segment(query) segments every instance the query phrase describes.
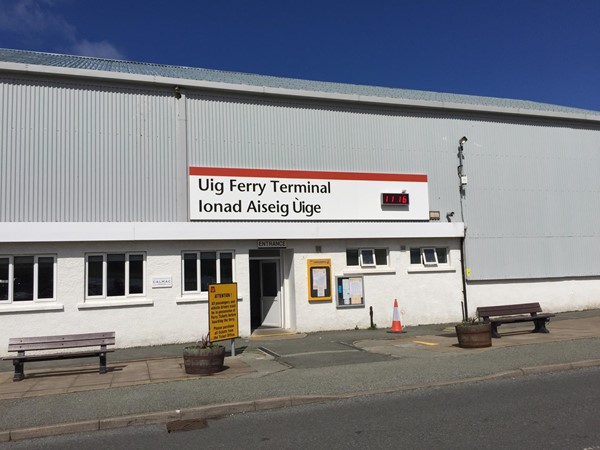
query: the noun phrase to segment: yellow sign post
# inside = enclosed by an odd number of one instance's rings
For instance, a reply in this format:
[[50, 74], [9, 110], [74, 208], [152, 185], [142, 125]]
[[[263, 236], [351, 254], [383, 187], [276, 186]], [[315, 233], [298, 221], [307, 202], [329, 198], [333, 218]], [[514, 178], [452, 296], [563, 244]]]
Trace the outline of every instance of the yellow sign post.
[[239, 337], [238, 316], [238, 306], [237, 283], [224, 283], [222, 284], [211, 284], [208, 286], [209, 292], [209, 329], [210, 341], [213, 342], [232, 339], [232, 356], [236, 356], [233, 344], [235, 338]]

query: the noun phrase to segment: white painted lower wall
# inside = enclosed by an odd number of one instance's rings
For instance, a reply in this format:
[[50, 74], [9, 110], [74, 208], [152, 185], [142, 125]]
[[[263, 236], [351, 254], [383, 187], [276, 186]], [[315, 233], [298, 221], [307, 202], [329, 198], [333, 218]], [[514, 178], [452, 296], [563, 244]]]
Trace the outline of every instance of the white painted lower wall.
[[[182, 294], [181, 255], [184, 250], [233, 250], [235, 254], [235, 279], [238, 284], [240, 336], [250, 336], [250, 306], [249, 249], [256, 248], [256, 240], [248, 241], [133, 241], [14, 243], [2, 244], [2, 255], [56, 255], [56, 297], [54, 301], [1, 303], [0, 353], [5, 356], [9, 337], [108, 331], [117, 331], [117, 348], [194, 341], [207, 332], [208, 300], [197, 295]], [[373, 306], [375, 323], [380, 327], [391, 327], [394, 299], [398, 298], [402, 323], [407, 326], [422, 323], [455, 321], [461, 319], [461, 277], [458, 244], [460, 239], [452, 238], [425, 239], [305, 240], [287, 241], [287, 249], [282, 251], [284, 327], [298, 331], [336, 330], [370, 326], [369, 307]], [[141, 296], [98, 300], [85, 300], [85, 257], [87, 253], [144, 251], [146, 255], [145, 294]], [[365, 304], [364, 308], [338, 309], [335, 302], [309, 303], [307, 293], [307, 262], [308, 258], [331, 258], [334, 284], [336, 275], [361, 274], [364, 278]], [[419, 246], [450, 246], [450, 269], [442, 272], [432, 269], [424, 273], [410, 273], [410, 245]], [[389, 268], [356, 270], [346, 267], [346, 248], [366, 247], [389, 248]], [[152, 277], [172, 277], [172, 288], [152, 288]], [[321, 246], [321, 252], [316, 254], [316, 245]]]
[[[294, 265], [296, 284], [295, 304], [297, 329], [301, 331], [365, 328], [370, 326], [369, 307], [373, 307], [374, 323], [380, 328], [390, 327], [392, 323], [394, 299], [398, 300], [400, 317], [402, 325], [414, 325], [428, 323], [441, 323], [461, 320], [462, 280], [460, 261], [459, 239], [420, 239], [370, 240], [338, 240], [318, 241], [322, 251], [315, 254], [315, 243], [300, 242], [295, 246], [294, 257]], [[337, 308], [336, 302], [308, 302], [307, 259], [331, 258], [333, 275], [362, 275], [364, 284], [365, 308]], [[366, 247], [389, 248], [389, 269], [369, 269], [357, 270], [346, 266], [346, 248], [363, 248]], [[410, 263], [410, 246], [415, 247], [448, 247], [450, 251], [449, 263], [447, 267], [416, 270]]]
[[504, 304], [539, 302], [544, 312], [557, 312], [574, 311], [600, 308], [600, 277], [588, 277], [590, 278], [564, 279], [527, 280], [468, 282], [468, 307], [470, 315], [474, 315], [478, 306], [490, 306]]
[[[208, 331], [208, 301], [196, 295], [182, 295], [182, 250], [233, 250], [235, 254], [235, 279], [238, 284], [240, 336], [245, 337], [251, 334], [250, 307], [249, 251], [256, 248], [256, 240], [175, 241], [135, 241], [4, 243], [0, 253], [4, 255], [29, 255], [52, 254], [57, 256], [56, 279], [56, 299], [49, 302], [0, 303], [0, 355], [7, 355], [7, 341], [11, 337], [105, 331], [117, 331], [117, 348], [195, 341]], [[288, 240], [286, 249], [282, 250], [283, 290], [283, 324], [285, 328], [301, 332], [365, 328], [370, 326], [369, 307], [374, 310], [374, 321], [379, 328], [391, 327], [394, 299], [398, 300], [402, 325], [456, 322], [462, 320], [462, 277], [460, 257], [460, 238], [423, 238], [338, 239]], [[478, 305], [540, 301], [544, 310], [555, 312], [600, 307], [600, 278], [507, 282], [470, 282], [468, 286], [469, 311], [473, 313]], [[121, 299], [85, 300], [85, 254], [97, 252], [126, 252], [143, 251], [146, 255], [146, 291], [143, 296]], [[312, 303], [308, 301], [307, 260], [329, 258], [332, 263], [332, 284], [341, 275], [363, 275], [365, 306], [361, 308], [338, 308], [335, 301]], [[389, 252], [389, 267], [373, 269], [349, 268], [346, 264], [346, 248], [387, 248]], [[410, 264], [410, 247], [449, 247], [449, 264], [443, 267], [427, 268]], [[152, 288], [152, 277], [172, 277], [172, 288]]]
[[[2, 246], [2, 254], [53, 254], [57, 255], [56, 284], [56, 301], [43, 303], [21, 302], [10, 304], [0, 304], [0, 319], [2, 323], [0, 334], [0, 354], [6, 355], [8, 337], [14, 337], [106, 331], [116, 331], [117, 347], [141, 346], [195, 341], [208, 332], [208, 301], [196, 295], [182, 296], [181, 263], [181, 251], [186, 250], [236, 250], [239, 245], [232, 242], [225, 247], [220, 243], [183, 241], [175, 243], [165, 242], [107, 242], [32, 244], [11, 244]], [[144, 296], [115, 299], [85, 301], [85, 254], [95, 252], [127, 252], [132, 251], [146, 251], [146, 291]], [[250, 304], [248, 294], [248, 252], [236, 251], [235, 273], [238, 284], [240, 334], [246, 336], [250, 334]], [[172, 276], [172, 288], [151, 288], [152, 277]], [[51, 303], [65, 308], [58, 311], [38, 311], [20, 312], [21, 308], [50, 305]]]

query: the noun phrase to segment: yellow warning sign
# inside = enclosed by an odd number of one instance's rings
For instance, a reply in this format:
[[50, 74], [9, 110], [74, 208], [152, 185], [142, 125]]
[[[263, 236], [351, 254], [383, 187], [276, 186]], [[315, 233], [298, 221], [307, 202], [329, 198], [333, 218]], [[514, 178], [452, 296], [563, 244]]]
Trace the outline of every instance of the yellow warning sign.
[[222, 284], [211, 284], [208, 286], [209, 292], [209, 323], [210, 341], [215, 342], [239, 337], [237, 283], [224, 283]]

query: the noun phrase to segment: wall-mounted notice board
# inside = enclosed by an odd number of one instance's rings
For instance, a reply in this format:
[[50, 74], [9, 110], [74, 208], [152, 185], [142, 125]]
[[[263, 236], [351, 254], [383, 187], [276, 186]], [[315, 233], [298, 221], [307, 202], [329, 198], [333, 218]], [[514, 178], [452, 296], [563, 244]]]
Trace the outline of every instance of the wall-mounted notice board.
[[308, 300], [312, 302], [323, 301], [332, 301], [331, 276], [331, 259], [307, 259], [308, 275]]
[[365, 307], [364, 298], [364, 285], [362, 276], [338, 276], [336, 279], [336, 287], [337, 291], [336, 304], [338, 308], [353, 307]]

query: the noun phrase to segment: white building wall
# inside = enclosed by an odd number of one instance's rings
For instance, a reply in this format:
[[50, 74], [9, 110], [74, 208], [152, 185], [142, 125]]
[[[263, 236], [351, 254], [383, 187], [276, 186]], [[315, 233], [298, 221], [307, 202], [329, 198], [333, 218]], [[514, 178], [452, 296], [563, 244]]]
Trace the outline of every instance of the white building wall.
[[[49, 254], [56, 255], [56, 300], [42, 303], [31, 301], [0, 304], [2, 327], [0, 334], [0, 354], [7, 355], [7, 342], [10, 337], [113, 331], [117, 332], [117, 348], [195, 341], [208, 331], [208, 302], [197, 295], [182, 295], [181, 252], [187, 250], [233, 250], [235, 254], [235, 279], [238, 284], [239, 308], [239, 329], [241, 337], [250, 335], [250, 286], [248, 249], [256, 247], [256, 241], [108, 241], [80, 243], [10, 243], [2, 246], [3, 255]], [[459, 239], [444, 239], [314, 240], [296, 240], [288, 242], [288, 248], [282, 251], [284, 314], [284, 327], [301, 332], [358, 328], [366, 328], [370, 325], [369, 306], [373, 306], [375, 323], [381, 328], [391, 326], [394, 298], [398, 298], [403, 325], [457, 321], [461, 319], [461, 281]], [[87, 253], [127, 252], [140, 251], [146, 254], [145, 295], [121, 299], [85, 300], [85, 257]], [[365, 308], [337, 309], [335, 301], [309, 304], [307, 292], [307, 261], [311, 258], [331, 258], [334, 284], [336, 275], [362, 274], [364, 278]], [[419, 273], [411, 272], [409, 246], [446, 246], [450, 248], [450, 270], [439, 271], [432, 269]], [[346, 249], [359, 247], [389, 248], [389, 269], [359, 270], [346, 267]], [[172, 277], [172, 288], [152, 288], [152, 277]], [[316, 244], [321, 246], [321, 253], [316, 253]]]
[[600, 305], [600, 277], [591, 277], [587, 278], [530, 280], [493, 281], [487, 282], [468, 282], [468, 305], [470, 315], [474, 315], [478, 306], [490, 306], [502, 304], [510, 304], [534, 302], [539, 302], [544, 312], [556, 312], [573, 311], [589, 309], [597, 309]]
[[[398, 300], [402, 325], [416, 325], [426, 323], [439, 323], [461, 321], [462, 281], [459, 244], [459, 239], [403, 240], [365, 240], [320, 241], [321, 253], [315, 253], [315, 242], [295, 244], [295, 269], [296, 286], [295, 307], [297, 315], [297, 329], [303, 331], [318, 331], [323, 330], [365, 328], [370, 326], [369, 307], [373, 307], [375, 324], [380, 328], [391, 327], [392, 321], [394, 298]], [[333, 302], [308, 302], [307, 259], [331, 258], [334, 284], [336, 276], [353, 274], [363, 275], [365, 308], [336, 308], [335, 297]], [[389, 269], [359, 269], [346, 267], [346, 248], [389, 248]], [[415, 247], [448, 247], [450, 251], [449, 268], [416, 269], [410, 267], [410, 246]]]
[[[8, 338], [13, 337], [107, 331], [116, 331], [118, 348], [195, 341], [208, 332], [208, 301], [192, 295], [182, 296], [181, 277], [181, 250], [224, 250], [223, 243], [217, 245], [208, 241], [183, 241], [179, 242], [114, 242], [35, 244], [10, 244], [2, 246], [2, 254], [53, 254], [57, 255], [56, 276], [56, 298], [55, 302], [35, 303], [29, 301], [10, 304], [0, 304], [0, 318], [2, 325], [0, 336], [0, 355], [6, 355]], [[96, 252], [124, 252], [141, 251], [146, 252], [146, 291], [143, 297], [131, 297], [121, 300], [114, 298], [98, 301], [85, 301], [85, 254]], [[235, 250], [235, 273], [238, 283], [239, 331], [242, 336], [250, 335], [250, 304], [248, 278], [248, 259], [247, 252], [237, 250], [235, 243], [228, 243], [226, 248]], [[172, 288], [151, 288], [152, 277], [172, 276]], [[23, 308], [32, 309], [39, 305], [62, 306], [64, 310], [52, 311], [38, 310], [23, 312]]]
[[[104, 331], [117, 331], [117, 348], [195, 341], [208, 331], [208, 301], [197, 295], [182, 295], [181, 252], [185, 250], [233, 250], [235, 254], [235, 277], [238, 284], [240, 333], [242, 337], [250, 335], [250, 287], [248, 250], [256, 247], [256, 240], [222, 241], [111, 241], [101, 242], [7, 243], [2, 246], [2, 255], [56, 254], [56, 300], [42, 303], [22, 302], [0, 305], [0, 355], [6, 355], [8, 337]], [[380, 329], [391, 327], [394, 299], [398, 300], [402, 326], [409, 326], [427, 323], [452, 323], [462, 320], [462, 280], [459, 238], [406, 238], [402, 239], [324, 239], [288, 240], [286, 249], [282, 250], [284, 327], [299, 332], [366, 328], [370, 325], [369, 308], [373, 307], [374, 321]], [[599, 279], [594, 278], [584, 279], [468, 283], [469, 313], [474, 314], [476, 306], [537, 301], [545, 311], [554, 312], [595, 308], [600, 301]], [[85, 300], [85, 253], [142, 251], [146, 253], [146, 291], [144, 296], [123, 299]], [[334, 301], [308, 302], [307, 259], [331, 259]], [[363, 275], [365, 306], [360, 308], [337, 308], [335, 298], [335, 276]], [[389, 267], [372, 269], [349, 268], [346, 264], [346, 248], [389, 248]], [[416, 267], [410, 264], [410, 247], [449, 247], [449, 265], [435, 268]], [[172, 288], [152, 288], [152, 277], [172, 277]]]

